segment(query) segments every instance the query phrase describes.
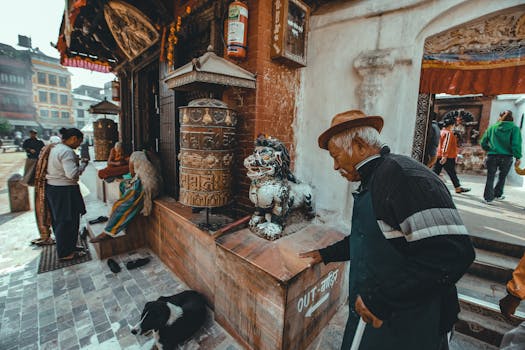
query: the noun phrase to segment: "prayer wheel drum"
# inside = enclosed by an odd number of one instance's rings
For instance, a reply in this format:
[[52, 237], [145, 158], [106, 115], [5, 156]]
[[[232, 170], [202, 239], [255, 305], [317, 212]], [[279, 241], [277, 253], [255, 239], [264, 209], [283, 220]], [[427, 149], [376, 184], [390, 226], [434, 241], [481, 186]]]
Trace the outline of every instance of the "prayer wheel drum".
[[117, 124], [113, 120], [104, 118], [103, 119], [99, 119], [94, 122], [93, 123], [94, 149], [95, 161], [107, 161], [108, 159], [111, 148], [113, 147], [118, 138], [118, 133]]
[[224, 206], [230, 202], [231, 194], [232, 166], [234, 158], [235, 136], [235, 127], [237, 123], [237, 113], [233, 110], [228, 108], [224, 102], [214, 99], [197, 99], [190, 102], [187, 106], [179, 107], [179, 115], [181, 128], [180, 149], [179, 159], [180, 163], [180, 194], [179, 201], [184, 205], [207, 208]]

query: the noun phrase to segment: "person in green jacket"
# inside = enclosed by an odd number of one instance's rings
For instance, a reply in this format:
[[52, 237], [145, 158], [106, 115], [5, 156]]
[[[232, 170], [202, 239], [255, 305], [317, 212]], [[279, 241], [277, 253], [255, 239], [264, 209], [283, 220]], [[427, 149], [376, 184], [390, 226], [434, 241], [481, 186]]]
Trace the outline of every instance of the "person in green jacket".
[[[489, 127], [484, 134], [480, 142], [481, 146], [487, 153], [486, 165], [487, 169], [487, 176], [484, 194], [484, 199], [486, 203], [491, 203], [494, 199], [499, 200], [504, 199], [503, 191], [506, 177], [512, 165], [513, 156], [516, 160], [516, 165], [520, 165], [520, 159], [522, 155], [522, 141], [521, 130], [514, 124], [513, 119], [512, 112], [508, 110], [501, 112], [497, 123]], [[499, 170], [498, 182], [494, 187], [495, 174]]]

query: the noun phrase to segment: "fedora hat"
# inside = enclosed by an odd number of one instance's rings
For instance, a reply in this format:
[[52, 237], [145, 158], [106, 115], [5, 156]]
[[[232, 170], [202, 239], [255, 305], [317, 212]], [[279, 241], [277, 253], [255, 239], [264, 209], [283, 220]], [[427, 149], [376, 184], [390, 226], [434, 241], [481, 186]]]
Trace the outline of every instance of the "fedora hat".
[[368, 116], [359, 110], [351, 110], [349, 111], [343, 112], [336, 115], [332, 118], [331, 126], [319, 136], [318, 141], [319, 147], [323, 149], [328, 149], [328, 142], [333, 136], [345, 130], [357, 127], [368, 126], [375, 128], [380, 133], [384, 123], [382, 116]]

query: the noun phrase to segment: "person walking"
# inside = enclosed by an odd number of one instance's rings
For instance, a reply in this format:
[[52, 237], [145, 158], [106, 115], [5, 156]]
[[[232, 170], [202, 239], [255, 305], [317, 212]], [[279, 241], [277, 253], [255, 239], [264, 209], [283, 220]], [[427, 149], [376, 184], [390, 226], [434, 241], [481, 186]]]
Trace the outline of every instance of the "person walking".
[[437, 119], [437, 113], [433, 111], [430, 112], [431, 123], [429, 133], [429, 139], [427, 145], [427, 152], [428, 156], [426, 164], [431, 170], [435, 164], [437, 160], [437, 150], [439, 145], [440, 137], [441, 130], [436, 119]]
[[81, 248], [76, 246], [78, 236], [80, 221], [80, 216], [86, 213], [85, 205], [80, 190], [78, 183], [79, 177], [81, 175], [88, 163], [84, 162], [79, 164], [79, 160], [74, 151], [83, 141], [83, 133], [79, 130], [75, 128], [67, 129], [63, 128], [59, 131], [62, 136], [62, 142], [54, 146], [49, 152], [46, 177], [45, 196], [50, 210], [52, 226], [56, 242], [57, 257], [61, 260], [71, 260], [85, 255]]
[[[521, 130], [514, 124], [512, 112], [507, 110], [500, 113], [497, 123], [489, 127], [483, 135], [480, 141], [481, 146], [487, 153], [486, 163], [487, 175], [485, 187], [483, 196], [486, 203], [490, 203], [494, 200], [502, 200], [505, 198], [503, 192], [506, 178], [512, 166], [513, 156], [518, 167], [522, 156], [522, 141]], [[494, 185], [495, 175], [499, 170], [498, 180], [495, 187]]]
[[21, 182], [29, 186], [34, 186], [34, 177], [36, 164], [41, 150], [45, 145], [43, 141], [37, 138], [37, 132], [35, 129], [31, 129], [29, 133], [30, 137], [24, 141], [22, 147], [26, 153], [27, 158], [25, 162], [24, 171], [24, 176]]
[[311, 258], [311, 264], [350, 260], [349, 289], [350, 312], [345, 331], [341, 349], [349, 350], [360, 318], [367, 322], [359, 349], [404, 350], [437, 350], [448, 349], [447, 333], [451, 330], [459, 312], [459, 304], [455, 285], [473, 261], [475, 253], [467, 231], [455, 207], [451, 196], [443, 182], [424, 165], [406, 156], [391, 154], [389, 148], [383, 145], [379, 137], [383, 124], [383, 118], [379, 116], [367, 116], [362, 111], [352, 110], [337, 115], [332, 119], [331, 126], [318, 137], [319, 148], [328, 150], [334, 162], [334, 169], [350, 182], [361, 182], [354, 196], [351, 234], [342, 240], [326, 248], [299, 253], [300, 258]]
[[468, 192], [472, 189], [468, 188], [462, 187], [456, 172], [456, 159], [458, 154], [457, 139], [452, 130], [456, 122], [455, 118], [450, 116], [445, 116], [443, 123], [444, 127], [440, 131], [440, 139], [436, 158], [440, 160], [434, 164], [433, 171], [439, 176], [443, 168], [445, 169], [453, 184], [456, 193], [463, 193]]

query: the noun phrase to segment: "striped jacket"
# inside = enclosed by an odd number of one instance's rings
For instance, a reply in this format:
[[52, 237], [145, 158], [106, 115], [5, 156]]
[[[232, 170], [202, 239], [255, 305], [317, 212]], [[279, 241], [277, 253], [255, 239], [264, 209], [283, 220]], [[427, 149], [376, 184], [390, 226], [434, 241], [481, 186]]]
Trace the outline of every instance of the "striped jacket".
[[[367, 188], [371, 191], [372, 201], [378, 224], [386, 239], [407, 258], [407, 268], [392, 276], [384, 284], [392, 287], [374, 291], [375, 295], [362, 296], [365, 303], [372, 312], [381, 319], [386, 320], [397, 310], [401, 310], [426, 300], [429, 295], [438, 294], [443, 295], [442, 322], [443, 329], [449, 329], [457, 318], [458, 307], [457, 294], [454, 286], [474, 260], [474, 251], [466, 228], [461, 219], [448, 190], [441, 180], [431, 171], [420, 163], [406, 156], [391, 154], [387, 150], [382, 157], [371, 160], [358, 169], [362, 179], [361, 188]], [[335, 261], [344, 261], [350, 258], [349, 237], [320, 251], [324, 263]]]
[[437, 152], [437, 155], [440, 159], [441, 157], [452, 158], [456, 158], [458, 154], [457, 142], [457, 138], [453, 131], [443, 128], [441, 131], [439, 144]]

